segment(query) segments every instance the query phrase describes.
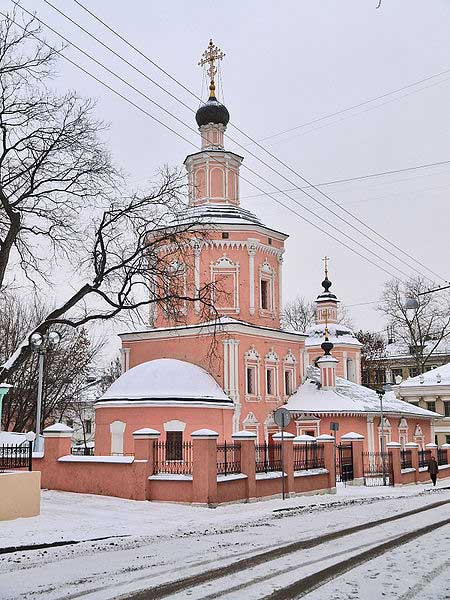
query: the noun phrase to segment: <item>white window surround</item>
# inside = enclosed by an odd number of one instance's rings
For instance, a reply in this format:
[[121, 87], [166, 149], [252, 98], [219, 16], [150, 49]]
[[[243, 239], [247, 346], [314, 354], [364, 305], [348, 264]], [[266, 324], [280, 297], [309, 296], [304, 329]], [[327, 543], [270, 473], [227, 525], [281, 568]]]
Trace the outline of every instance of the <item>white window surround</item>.
[[[384, 418], [383, 421], [384, 444], [385, 450], [386, 448], [386, 444], [392, 441], [392, 430], [390, 422], [387, 418]], [[382, 446], [381, 442], [382, 434], [382, 429], [380, 425], [378, 428], [379, 447], [380, 451]]]
[[126, 426], [126, 422], [116, 421], [110, 423], [111, 443], [111, 455], [123, 455], [123, 441], [124, 433]]
[[[296, 388], [296, 359], [291, 350], [289, 348], [287, 353], [283, 360], [283, 387], [284, 385], [283, 393], [286, 398], [294, 392]], [[291, 389], [289, 394], [286, 388], [286, 377], [285, 373], [290, 373], [289, 378], [290, 376]]]
[[[274, 351], [272, 347], [269, 352], [265, 356], [264, 364], [265, 366], [264, 380], [265, 392], [265, 397], [266, 401], [279, 401], [280, 399], [279, 388], [280, 390], [279, 381], [279, 360], [278, 355]], [[267, 370], [273, 370], [273, 379], [274, 389], [272, 394], [269, 394], [269, 390], [267, 388]]]
[[[259, 312], [260, 316], [275, 316], [275, 271], [266, 260], [259, 268]], [[268, 294], [267, 296], [268, 304], [268, 308], [263, 308], [262, 295], [262, 281], [266, 281], [268, 286], [267, 290]]]
[[211, 283], [213, 284], [212, 295], [212, 301], [215, 302], [215, 296], [214, 287], [217, 282], [217, 287], [220, 288], [220, 283], [221, 277], [231, 275], [233, 279], [233, 290], [229, 297], [225, 300], [230, 304], [218, 307], [222, 311], [239, 314], [240, 310], [239, 303], [239, 272], [240, 268], [239, 263], [235, 263], [225, 254], [215, 262], [210, 262], [210, 273]]
[[269, 414], [264, 423], [264, 437], [266, 444], [269, 440], [269, 436], [275, 433], [279, 433], [279, 428], [276, 424], [273, 418], [273, 414]]
[[414, 442], [419, 444], [420, 449], [424, 450], [425, 446], [425, 437], [423, 433], [423, 431], [420, 425], [416, 425], [414, 432]]
[[296, 426], [297, 436], [305, 434], [307, 432], [312, 431], [316, 432], [314, 434], [317, 438], [320, 434], [320, 419], [313, 419], [309, 420], [305, 419], [295, 421]]
[[[245, 372], [246, 381], [245, 383], [246, 389], [245, 400], [248, 402], [256, 402], [261, 400], [260, 379], [260, 356], [253, 344], [248, 351], [244, 354]], [[247, 387], [247, 368], [253, 368], [256, 370], [255, 377], [255, 381], [256, 389], [254, 394], [249, 394]]]
[[256, 440], [256, 444], [258, 440], [260, 424], [255, 416], [253, 412], [249, 412], [243, 421], [242, 420], [243, 429], [256, 433], [257, 437]]
[[171, 420], [169, 421], [164, 423], [163, 426], [165, 432], [172, 431], [177, 431], [184, 432], [186, 427], [186, 423], [183, 422], [178, 420]]

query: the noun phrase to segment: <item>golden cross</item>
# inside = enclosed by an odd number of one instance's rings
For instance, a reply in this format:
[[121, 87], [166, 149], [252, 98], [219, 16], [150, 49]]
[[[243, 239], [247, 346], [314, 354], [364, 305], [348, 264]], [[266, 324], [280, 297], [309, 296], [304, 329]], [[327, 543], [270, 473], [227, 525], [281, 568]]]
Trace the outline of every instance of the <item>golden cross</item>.
[[328, 262], [330, 259], [330, 258], [326, 256], [321, 260], [323, 260], [325, 267], [325, 276], [327, 279], [328, 275]]
[[210, 79], [210, 97], [215, 97], [215, 85], [214, 78], [217, 72], [217, 68], [215, 62], [223, 59], [225, 55], [221, 49], [213, 43], [211, 38], [207, 48], [202, 55], [201, 59], [198, 64], [199, 66], [203, 66], [209, 63], [209, 67], [207, 69], [207, 73]]

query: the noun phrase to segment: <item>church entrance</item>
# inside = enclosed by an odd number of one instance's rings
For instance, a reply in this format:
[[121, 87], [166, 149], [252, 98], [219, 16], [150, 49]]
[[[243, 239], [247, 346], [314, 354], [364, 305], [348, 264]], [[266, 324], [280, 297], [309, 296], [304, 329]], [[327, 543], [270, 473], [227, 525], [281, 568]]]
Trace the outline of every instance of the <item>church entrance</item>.
[[353, 448], [351, 443], [347, 444], [340, 444], [336, 446], [336, 481], [340, 482], [344, 482], [350, 481], [354, 479], [353, 468]]

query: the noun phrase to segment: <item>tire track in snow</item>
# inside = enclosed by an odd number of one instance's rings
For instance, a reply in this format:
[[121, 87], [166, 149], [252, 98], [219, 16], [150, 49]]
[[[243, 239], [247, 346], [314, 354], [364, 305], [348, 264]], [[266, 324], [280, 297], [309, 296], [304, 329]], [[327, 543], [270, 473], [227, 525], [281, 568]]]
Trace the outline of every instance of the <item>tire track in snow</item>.
[[[216, 568], [170, 582], [166, 584], [161, 584], [138, 592], [125, 594], [116, 598], [126, 600], [158, 600], [169, 597], [174, 594], [190, 588], [241, 572], [272, 560], [274, 560], [295, 552], [315, 547], [324, 543], [338, 539], [362, 531], [371, 529], [381, 525], [434, 509], [450, 503], [450, 500], [444, 500], [402, 513], [326, 534], [318, 537], [291, 543], [221, 567]], [[71, 598], [81, 597], [89, 594], [87, 591], [78, 595], [74, 594]], [[289, 600], [294, 596], [285, 596]], [[395, 539], [387, 543], [395, 543]], [[450, 522], [448, 518], [445, 523]], [[435, 525], [429, 527], [436, 527]]]

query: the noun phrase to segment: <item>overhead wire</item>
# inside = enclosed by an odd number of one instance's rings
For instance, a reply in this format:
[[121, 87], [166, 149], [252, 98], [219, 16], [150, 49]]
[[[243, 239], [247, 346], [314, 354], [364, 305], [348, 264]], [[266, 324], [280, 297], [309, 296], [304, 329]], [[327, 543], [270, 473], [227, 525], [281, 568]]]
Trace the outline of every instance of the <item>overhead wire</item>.
[[[152, 119], [176, 135], [181, 139], [191, 145], [197, 148], [196, 144], [191, 141], [159, 119], [115, 89], [95, 75], [65, 55], [62, 51], [55, 48], [34, 33], [33, 32], [32, 36], [41, 43], [45, 45], [64, 59], [73, 66], [81, 71], [148, 117]], [[292, 208], [288, 205], [275, 198], [271, 192], [266, 192], [255, 183], [241, 176], [244, 181], [251, 185], [300, 218], [349, 250], [371, 264], [384, 272], [394, 278], [398, 278], [396, 274], [391, 272], [367, 256], [363, 255], [359, 251], [309, 219]], [[10, 16], [4, 13], [0, 9], [0, 15], [14, 23], [20, 28], [25, 31], [24, 27]], [[385, 259], [378, 257], [395, 270], [400, 270], [392, 265]], [[275, 186], [247, 167], [250, 172], [254, 173], [270, 185]], [[217, 160], [216, 156], [209, 154], [209, 156]], [[377, 257], [376, 253], [369, 252]], [[208, 151], [204, 152], [208, 155]], [[402, 272], [407, 277], [409, 276]]]
[[[371, 242], [409, 268], [417, 268], [416, 263], [443, 281], [448, 281], [410, 254], [368, 225], [329, 196], [280, 159], [274, 155], [258, 142], [233, 123], [228, 123], [250, 141], [257, 146], [282, 165], [297, 176], [311, 188], [317, 191], [364, 227], [379, 237], [414, 262], [414, 267], [388, 250], [371, 237], [363, 233], [357, 228], [316, 198], [306, 192], [304, 188], [298, 186], [294, 188], [299, 190], [342, 221], [345, 225], [353, 228], [361, 235], [367, 236]], [[78, 0], [72, 0], [79, 6], [121, 40], [195, 98], [198, 100], [198, 96], [150, 58], [85, 6]], [[121, 59], [148, 79], [150, 78], [90, 32], [47, 0], [42, 0], [48, 5], [71, 22], [77, 27]], [[228, 138], [274, 172], [293, 185], [296, 185], [274, 168], [230, 136], [226, 134]], [[450, 71], [450, 70], [419, 80], [423, 82]], [[414, 85], [410, 84], [395, 91], [400, 91]], [[183, 101], [179, 100], [181, 104], [193, 112]], [[298, 204], [297, 199], [287, 196], [293, 201]], [[386, 93], [380, 97], [385, 97]]]
[[[430, 268], [371, 227], [330, 197], [292, 168], [243, 131], [231, 121], [229, 124], [250, 141], [305, 182], [310, 188], [314, 189], [367, 229], [379, 237], [414, 262], [446, 283], [447, 279], [438, 274]], [[194, 97], [198, 99], [198, 96], [154, 61], [101, 19], [78, 0], [72, 0], [79, 6], [141, 56]], [[83, 31], [117, 56], [119, 56], [116, 52], [79, 24], [47, 0], [42, 0]], [[314, 197], [307, 193], [302, 187], [296, 187], [324, 208], [336, 216], [348, 226], [352, 227], [362, 235], [361, 231]], [[249, 150], [234, 140], [230, 135], [226, 134], [228, 138], [246, 151], [278, 175], [294, 185], [290, 180]], [[427, 77], [414, 84], [409, 84], [394, 91], [397, 92], [422, 82], [426, 81], [450, 71], [449, 69]], [[410, 268], [414, 268], [402, 259], [387, 250], [372, 238], [368, 236], [372, 243], [376, 244], [386, 252]], [[387, 94], [380, 95], [377, 99], [384, 98]], [[295, 198], [289, 197], [292, 201], [297, 202]], [[187, 107], [185, 103], [180, 100], [180, 103]]]

